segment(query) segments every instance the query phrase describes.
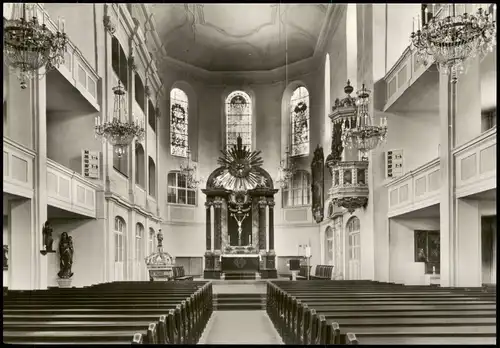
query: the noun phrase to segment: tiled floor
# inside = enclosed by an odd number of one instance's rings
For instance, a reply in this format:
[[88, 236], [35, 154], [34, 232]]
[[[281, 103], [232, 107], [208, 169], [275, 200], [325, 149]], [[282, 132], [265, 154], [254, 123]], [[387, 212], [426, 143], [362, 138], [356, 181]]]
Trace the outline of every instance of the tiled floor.
[[284, 344], [265, 311], [214, 311], [198, 344]]

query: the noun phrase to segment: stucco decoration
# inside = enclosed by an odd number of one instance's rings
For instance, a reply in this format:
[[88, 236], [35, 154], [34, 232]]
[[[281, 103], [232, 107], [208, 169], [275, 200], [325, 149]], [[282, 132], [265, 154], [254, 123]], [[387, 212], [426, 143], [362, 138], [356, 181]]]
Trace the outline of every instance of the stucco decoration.
[[327, 32], [335, 9], [341, 9], [341, 6], [330, 4], [191, 4], [153, 4], [149, 5], [153, 14], [159, 36], [169, 56], [174, 59], [210, 71], [258, 71], [274, 69], [285, 65], [284, 42], [283, 31], [286, 25], [288, 44], [288, 62], [292, 63], [309, 58], [320, 52], [328, 40]]
[[312, 182], [311, 186], [312, 192], [312, 212], [314, 220], [318, 223], [322, 222], [324, 217], [324, 161], [324, 156], [323, 149], [319, 144], [314, 152], [314, 156], [311, 164]]

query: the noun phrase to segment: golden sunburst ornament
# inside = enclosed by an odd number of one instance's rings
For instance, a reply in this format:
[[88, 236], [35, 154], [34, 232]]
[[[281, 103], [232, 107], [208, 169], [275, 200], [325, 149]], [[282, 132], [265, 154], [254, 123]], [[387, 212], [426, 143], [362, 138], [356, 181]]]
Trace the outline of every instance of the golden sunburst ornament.
[[236, 145], [226, 150], [222, 150], [221, 152], [223, 156], [218, 159], [218, 164], [224, 168], [222, 172], [214, 181], [215, 185], [224, 189], [238, 192], [251, 190], [257, 187], [257, 186], [265, 184], [265, 180], [260, 174], [257, 168], [263, 165], [263, 159], [259, 156], [261, 152], [259, 151], [252, 151], [246, 148], [248, 147], [242, 145], [242, 138], [238, 136]]

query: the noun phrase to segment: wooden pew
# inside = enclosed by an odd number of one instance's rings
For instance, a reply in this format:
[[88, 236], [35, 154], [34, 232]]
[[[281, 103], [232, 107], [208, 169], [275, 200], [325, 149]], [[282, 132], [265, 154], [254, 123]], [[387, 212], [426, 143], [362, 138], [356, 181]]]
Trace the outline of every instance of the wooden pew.
[[310, 276], [310, 279], [315, 280], [331, 280], [333, 275], [333, 270], [334, 266], [330, 265], [317, 265], [315, 270], [315, 274]]
[[[342, 338], [342, 343], [355, 344], [357, 340], [349, 340], [346, 334], [354, 332], [354, 329], [362, 328], [358, 337], [375, 337], [381, 335], [385, 338], [393, 339], [404, 334], [410, 337], [423, 329], [433, 331], [434, 336], [444, 338], [452, 332], [460, 331], [467, 336], [464, 341], [470, 338], [476, 343], [479, 335], [483, 335], [486, 341], [491, 339], [495, 334], [495, 296], [485, 296], [475, 288], [470, 292], [454, 289], [431, 291], [414, 299], [414, 287], [391, 286], [393, 296], [396, 291], [400, 297], [391, 303], [386, 285], [378, 286], [374, 283], [359, 283], [353, 288], [354, 283], [333, 282], [321, 289], [327, 291], [322, 294], [317, 293], [318, 287], [314, 286], [307, 293], [305, 285], [296, 286], [296, 282], [285, 283], [286, 291], [281, 289], [275, 284], [268, 284], [268, 303], [266, 307], [275, 326], [279, 327], [285, 342], [303, 344], [313, 343], [326, 344], [333, 340], [337, 342]], [[461, 311], [469, 314], [476, 320], [465, 317], [453, 320], [438, 319], [444, 315], [451, 318]], [[345, 321], [345, 328], [335, 320], [340, 316], [350, 316], [351, 321]], [[406, 320], [396, 322], [402, 312], [406, 315]], [[332, 306], [334, 318], [330, 318], [331, 313], [323, 311], [332, 309], [324, 306]], [[483, 311], [477, 310], [481, 303], [489, 308]], [[426, 318], [418, 315], [423, 313], [428, 317], [435, 313], [437, 317]], [[482, 333], [476, 335], [474, 330], [481, 326]], [[349, 288], [351, 298], [343, 299], [348, 295], [344, 290]], [[377, 305], [377, 295], [385, 296]], [[408, 333], [396, 328], [407, 328]], [[388, 320], [389, 316], [395, 319], [392, 322]], [[333, 291], [333, 296], [325, 296]], [[294, 289], [301, 289], [298, 294]], [[378, 319], [375, 314], [382, 314]], [[384, 343], [380, 338], [377, 343]], [[364, 301], [360, 307], [359, 300]], [[442, 327], [448, 327], [448, 332]], [[425, 290], [420, 286], [418, 290]], [[367, 339], [364, 343], [371, 343]], [[344, 284], [350, 286], [343, 288]]]
[[[152, 300], [149, 292], [155, 296], [162, 294], [145, 287], [140, 294], [118, 294], [116, 304], [105, 304], [96, 297], [87, 298], [86, 309], [81, 306], [85, 300], [82, 295], [78, 304], [67, 302], [61, 305], [59, 296], [63, 292], [69, 294], [73, 291], [47, 291], [41, 296], [26, 293], [9, 296], [6, 308], [4, 306], [4, 341], [12, 343], [34, 343], [38, 342], [51, 343], [105, 342], [109, 343], [124, 342], [137, 344], [144, 343], [196, 343], [204, 329], [212, 310], [212, 285], [207, 283], [197, 289], [194, 294], [192, 290], [179, 305], [180, 295], [175, 295], [175, 299], [169, 299], [167, 291], [163, 293], [163, 299], [159, 297]], [[112, 290], [105, 299], [112, 296]], [[151, 286], [156, 289], [163, 286]], [[121, 302], [121, 308], [115, 308]], [[169, 315], [161, 315], [167, 311]], [[167, 287], [169, 291], [173, 287]]]
[[174, 266], [173, 269], [173, 276], [174, 280], [179, 281], [192, 281], [194, 277], [190, 276], [186, 276], [185, 274], [185, 270], [183, 266]]

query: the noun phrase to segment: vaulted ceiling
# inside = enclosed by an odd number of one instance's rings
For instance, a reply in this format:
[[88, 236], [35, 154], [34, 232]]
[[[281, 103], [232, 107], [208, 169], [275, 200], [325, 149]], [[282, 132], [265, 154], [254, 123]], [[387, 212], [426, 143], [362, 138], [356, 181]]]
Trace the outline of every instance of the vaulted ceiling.
[[159, 36], [163, 43], [169, 57], [209, 71], [258, 71], [275, 69], [286, 64], [285, 47], [288, 47], [288, 64], [314, 56], [323, 41], [323, 36], [334, 5], [322, 4], [197, 4], [151, 4]]

